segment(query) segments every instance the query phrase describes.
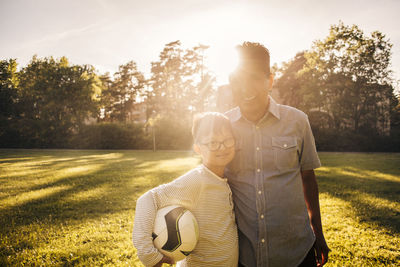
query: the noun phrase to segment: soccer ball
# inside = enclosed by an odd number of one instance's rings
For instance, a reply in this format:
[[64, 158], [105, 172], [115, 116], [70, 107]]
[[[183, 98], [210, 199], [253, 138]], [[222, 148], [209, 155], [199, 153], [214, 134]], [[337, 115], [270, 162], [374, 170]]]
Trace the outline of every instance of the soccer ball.
[[198, 224], [193, 214], [185, 208], [180, 206], [168, 206], [158, 210], [156, 216], [152, 236], [155, 247], [163, 254], [169, 257], [175, 261], [179, 261], [182, 260], [194, 250], [198, 240]]

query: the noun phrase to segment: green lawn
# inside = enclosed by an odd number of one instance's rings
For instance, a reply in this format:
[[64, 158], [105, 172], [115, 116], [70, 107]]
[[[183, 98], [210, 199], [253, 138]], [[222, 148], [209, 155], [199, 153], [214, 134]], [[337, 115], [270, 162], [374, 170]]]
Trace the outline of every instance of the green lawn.
[[[198, 164], [199, 158], [188, 152], [114, 151], [41, 150], [0, 150], [0, 266], [16, 265], [69, 266], [75, 265], [96, 266], [104, 265], [117, 266], [141, 266], [136, 256], [131, 241], [132, 227], [136, 200], [142, 193], [159, 184], [170, 181]], [[324, 153], [320, 153], [323, 167], [317, 170], [324, 230], [329, 245], [332, 250], [328, 266], [397, 266], [400, 261], [400, 154]]]

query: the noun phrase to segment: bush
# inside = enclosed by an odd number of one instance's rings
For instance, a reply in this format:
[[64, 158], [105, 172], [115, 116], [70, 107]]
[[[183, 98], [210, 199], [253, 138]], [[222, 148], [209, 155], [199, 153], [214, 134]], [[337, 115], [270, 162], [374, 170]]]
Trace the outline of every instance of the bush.
[[[191, 124], [183, 120], [179, 120], [168, 117], [163, 117], [157, 119], [154, 123], [156, 146], [157, 150], [158, 149], [184, 150], [191, 149], [192, 143]], [[152, 134], [151, 130], [153, 129], [149, 128], [149, 133]]]
[[6, 121], [1, 121], [0, 119], [0, 148], [21, 148], [25, 145], [22, 141], [20, 137], [19, 131], [14, 125], [10, 126]]
[[400, 152], [400, 136], [398, 133], [392, 132], [390, 136], [381, 136], [377, 134], [372, 132], [356, 133], [352, 131], [338, 131], [330, 129], [313, 129], [315, 139], [318, 152], [319, 151], [330, 151], [375, 152]]
[[[146, 128], [143, 124], [138, 124], [132, 123], [128, 124], [120, 123], [98, 123], [100, 124], [87, 125], [81, 128], [80, 132], [72, 138], [70, 144], [71, 148], [92, 149], [153, 149], [153, 127], [148, 124]], [[159, 117], [153, 122], [156, 145], [156, 150], [183, 150], [190, 149], [192, 144], [191, 129], [191, 125], [182, 121], [167, 117]]]
[[70, 144], [71, 148], [92, 149], [150, 149], [150, 137], [145, 133], [143, 124], [139, 124], [131, 123], [127, 124], [121, 123], [101, 123], [97, 124], [83, 126], [78, 134], [72, 138]]

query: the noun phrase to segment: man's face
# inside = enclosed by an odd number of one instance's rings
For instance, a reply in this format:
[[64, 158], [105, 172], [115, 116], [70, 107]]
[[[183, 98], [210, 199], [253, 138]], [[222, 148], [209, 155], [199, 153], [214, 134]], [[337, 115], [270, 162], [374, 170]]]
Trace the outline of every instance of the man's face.
[[230, 129], [222, 128], [220, 132], [216, 133], [211, 133], [207, 136], [201, 137], [197, 145], [198, 147], [197, 152], [201, 155], [204, 165], [209, 166], [220, 167], [224, 167], [233, 159], [235, 152], [234, 146], [235, 142], [234, 138]]
[[257, 71], [255, 70], [247, 72], [242, 70], [239, 70], [231, 75], [230, 79], [230, 83], [232, 87], [234, 99], [238, 105], [242, 113], [247, 117], [252, 117], [252, 115], [262, 113], [260, 112], [265, 112], [268, 106], [268, 92], [271, 85], [271, 77], [269, 77], [263, 72]]

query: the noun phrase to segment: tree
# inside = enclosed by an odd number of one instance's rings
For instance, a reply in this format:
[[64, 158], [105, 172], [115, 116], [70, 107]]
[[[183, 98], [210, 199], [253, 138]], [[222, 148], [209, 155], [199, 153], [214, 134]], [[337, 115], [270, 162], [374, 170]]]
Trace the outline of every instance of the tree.
[[391, 107], [392, 105], [391, 114], [391, 136], [392, 138], [397, 140], [398, 151], [399, 149], [400, 151], [400, 95], [394, 95], [391, 100]]
[[14, 138], [15, 140], [15, 122], [18, 115], [18, 86], [19, 82], [17, 70], [17, 62], [13, 58], [8, 60], [1, 60], [0, 63], [0, 136], [1, 142], [0, 147], [5, 147], [11, 143], [15, 143]]
[[185, 100], [189, 105], [191, 111], [198, 112], [204, 112], [206, 105], [210, 105], [211, 100], [212, 102], [213, 90], [214, 90], [213, 85], [215, 81], [215, 77], [210, 73], [204, 62], [206, 50], [210, 47], [205, 45], [200, 44], [191, 49], [187, 49], [185, 55], [183, 56], [183, 60], [186, 72], [185, 73], [186, 78], [185, 81], [185, 88], [184, 93], [186, 97]]
[[17, 90], [18, 85], [17, 68], [17, 62], [13, 58], [9, 60], [0, 60], [0, 99], [1, 103], [0, 108], [0, 118], [7, 119], [15, 115], [15, 105], [17, 101], [18, 97]]
[[306, 60], [304, 56], [304, 52], [300, 52], [296, 54], [293, 60], [286, 63], [284, 62], [282, 67], [276, 70], [275, 75], [282, 75], [278, 78], [274, 84], [274, 87], [278, 89], [280, 98], [282, 98], [284, 104], [299, 108], [302, 106], [302, 96], [300, 88], [301, 88], [301, 78], [299, 75], [299, 71], [303, 69], [306, 62]]
[[315, 42], [310, 50], [296, 56], [294, 60], [284, 65], [281, 78], [278, 82], [279, 90], [285, 101], [298, 107], [310, 115], [315, 112], [320, 114], [321, 123], [317, 123], [321, 127], [326, 125], [337, 130], [349, 130], [359, 133], [366, 131], [384, 134], [388, 132], [390, 107], [390, 102], [393, 92], [390, 63], [392, 45], [383, 34], [377, 31], [367, 37], [357, 25], [347, 26], [341, 22], [337, 25], [332, 25], [328, 36], [324, 39]]
[[119, 70], [114, 74], [114, 78], [112, 81], [108, 74], [102, 76], [103, 85], [107, 88], [104, 92], [102, 99], [105, 120], [112, 121], [126, 122], [127, 119], [136, 102], [136, 98], [143, 94], [146, 82], [143, 74], [137, 69], [137, 65], [133, 60], [127, 63], [119, 66]]
[[[190, 115], [194, 112], [199, 112], [204, 110], [205, 106], [209, 100], [215, 79], [205, 66], [204, 61], [204, 55], [209, 46], [199, 45], [191, 49], [184, 50], [181, 46], [180, 41], [175, 41], [167, 44], [160, 54], [159, 61], [152, 62], [152, 76], [149, 82], [150, 88], [147, 97], [149, 116], [152, 114], [159, 114], [162, 116], [170, 116], [182, 119], [182, 115]], [[189, 121], [191, 116], [186, 116]]]
[[169, 116], [182, 110], [182, 102], [179, 100], [182, 98], [184, 89], [183, 82], [184, 71], [182, 70], [183, 66], [182, 54], [183, 48], [182, 50], [180, 40], [166, 44], [159, 57], [159, 61], [153, 62], [150, 64], [152, 65], [151, 69], [152, 75], [149, 84], [151, 88], [147, 95], [148, 105], [149, 106], [148, 110], [149, 114], [155, 113], [164, 116]]
[[388, 102], [393, 92], [391, 76], [391, 71], [389, 70], [392, 44], [386, 39], [384, 34], [377, 31], [372, 33], [370, 37], [366, 36], [356, 25], [346, 26], [341, 22], [337, 25], [333, 25], [330, 30], [330, 35], [323, 41], [317, 41], [310, 53], [306, 53], [307, 63], [304, 74], [308, 72], [316, 75], [324, 86], [319, 90], [319, 94], [325, 96], [324, 100], [325, 106], [334, 120], [336, 127], [349, 128], [359, 133], [363, 128], [378, 131], [379, 124], [386, 124], [385, 119], [390, 108]]
[[88, 65], [70, 65], [67, 58], [63, 57], [57, 60], [51, 57], [49, 58], [40, 59], [34, 56], [29, 64], [21, 70], [19, 74], [20, 80], [20, 87], [21, 103], [23, 107], [19, 124], [20, 131], [24, 138], [32, 142], [27, 146], [56, 147], [66, 145], [68, 138], [74, 133], [78, 132], [80, 128], [88, 117], [96, 117], [99, 109], [98, 105], [102, 88], [102, 85], [92, 66]]
[[[151, 71], [152, 75], [148, 82], [149, 87], [146, 95], [147, 115], [148, 120], [153, 121], [152, 128], [155, 138], [155, 142], [158, 148], [186, 148], [191, 144], [190, 132], [192, 116], [194, 112], [200, 112], [205, 110], [206, 105], [209, 105], [215, 80], [204, 64], [205, 52], [209, 47], [201, 44], [190, 49], [182, 49], [180, 41], [176, 41], [166, 44], [157, 61], [152, 63]], [[159, 133], [163, 133], [161, 137]]]
[[102, 74], [99, 78], [102, 84], [102, 92], [100, 102], [99, 101], [100, 109], [97, 119], [98, 122], [103, 121], [111, 121], [112, 106], [114, 101], [113, 98], [111, 91], [113, 82], [109, 72], [104, 73], [106, 74]]

